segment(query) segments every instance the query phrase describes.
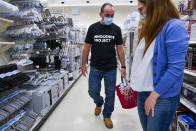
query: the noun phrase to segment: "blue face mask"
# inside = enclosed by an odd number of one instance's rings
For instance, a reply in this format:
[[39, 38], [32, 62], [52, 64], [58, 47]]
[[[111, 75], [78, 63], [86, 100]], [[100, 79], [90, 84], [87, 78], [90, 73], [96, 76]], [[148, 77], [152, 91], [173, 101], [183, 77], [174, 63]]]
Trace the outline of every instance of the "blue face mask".
[[104, 17], [103, 23], [106, 25], [111, 25], [113, 23], [113, 19], [110, 17]]

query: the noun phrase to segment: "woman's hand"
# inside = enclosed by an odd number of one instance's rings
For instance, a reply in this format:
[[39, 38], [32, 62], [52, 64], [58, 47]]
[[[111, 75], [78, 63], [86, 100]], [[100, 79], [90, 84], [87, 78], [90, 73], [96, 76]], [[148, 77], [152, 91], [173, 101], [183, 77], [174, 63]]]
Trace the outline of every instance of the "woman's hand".
[[130, 85], [127, 85], [125, 88], [124, 92], [127, 97], [129, 95], [132, 88], [131, 89]]
[[155, 114], [154, 112], [156, 112], [154, 110], [157, 100], [159, 97], [160, 95], [156, 92], [155, 91], [151, 92], [151, 93], [145, 102], [145, 112], [147, 116], [149, 116], [151, 112], [153, 118]]

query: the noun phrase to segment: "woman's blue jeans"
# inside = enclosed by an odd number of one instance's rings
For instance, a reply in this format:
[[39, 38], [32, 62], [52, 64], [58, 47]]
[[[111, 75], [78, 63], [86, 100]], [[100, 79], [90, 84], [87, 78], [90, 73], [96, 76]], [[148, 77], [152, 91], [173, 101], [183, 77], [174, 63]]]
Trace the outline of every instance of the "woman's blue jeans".
[[143, 129], [143, 131], [168, 131], [169, 129], [169, 127], [172, 121], [179, 104], [180, 98], [180, 96], [178, 96], [170, 98], [165, 99], [159, 98], [157, 101], [155, 108], [155, 115], [153, 118], [152, 115], [148, 116], [145, 113], [145, 107], [144, 109], [145, 102], [148, 97], [150, 94], [150, 92], [141, 92], [139, 93], [138, 94], [138, 111], [140, 119], [141, 124]]

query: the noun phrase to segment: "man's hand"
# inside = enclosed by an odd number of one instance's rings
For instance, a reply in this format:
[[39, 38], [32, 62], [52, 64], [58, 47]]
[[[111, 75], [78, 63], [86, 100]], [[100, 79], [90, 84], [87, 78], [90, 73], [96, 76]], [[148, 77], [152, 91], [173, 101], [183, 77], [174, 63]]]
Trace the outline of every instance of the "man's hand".
[[84, 64], [81, 68], [81, 70], [82, 74], [85, 78], [88, 72], [87, 70], [87, 66], [85, 65]]
[[125, 88], [124, 92], [127, 97], [130, 93], [132, 88], [129, 86], [131, 85], [127, 85]]
[[121, 73], [122, 77], [126, 77], [126, 68], [121, 68]]
[[145, 102], [145, 112], [147, 116], [149, 116], [151, 112], [153, 118], [155, 115], [155, 107], [157, 100], [159, 97], [160, 96], [157, 92], [153, 91], [153, 93], [152, 91], [150, 95]]

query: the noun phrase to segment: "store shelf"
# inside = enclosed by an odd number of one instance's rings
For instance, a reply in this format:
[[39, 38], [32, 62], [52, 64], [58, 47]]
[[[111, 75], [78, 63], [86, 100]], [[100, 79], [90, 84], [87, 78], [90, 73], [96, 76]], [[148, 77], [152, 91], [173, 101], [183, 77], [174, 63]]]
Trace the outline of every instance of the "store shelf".
[[45, 36], [39, 37], [35, 40], [37, 40], [37, 42], [42, 42], [54, 40], [60, 40], [60, 36], [61, 36], [63, 35], [59, 35], [53, 36], [55, 35], [51, 35], [49, 36]]
[[194, 104], [183, 97], [182, 96], [180, 100], [181, 104], [182, 104], [192, 111], [192, 112], [196, 113], [196, 106]]
[[42, 117], [38, 117], [36, 120], [35, 124], [33, 126], [30, 130], [31, 131], [33, 131], [34, 127], [35, 129], [36, 127], [40, 122], [43, 118]]
[[2, 39], [0, 39], [0, 53], [6, 52], [8, 50], [16, 43], [14, 42], [10, 42], [5, 40], [5, 41]]
[[185, 21], [189, 19], [190, 17], [187, 15], [182, 15], [181, 14], [180, 19]]
[[196, 71], [185, 69], [184, 72], [186, 74], [196, 77]]
[[85, 43], [86, 42], [77, 42], [77, 44], [83, 46]]
[[11, 125], [13, 125], [13, 124], [17, 122], [15, 121], [18, 121], [24, 116], [26, 112], [23, 110], [21, 111], [20, 112], [20, 113], [15, 116], [15, 117], [10, 120], [8, 120], [10, 121], [6, 124], [0, 127], [0, 130], [3, 131], [5, 130], [6, 126], [8, 126], [8, 123]]
[[192, 85], [185, 83], [183, 83], [183, 86], [187, 88], [192, 89], [196, 88], [196, 87], [193, 87]]
[[189, 44], [192, 45], [196, 45], [196, 41], [189, 41]]
[[[6, 52], [8, 50], [12, 47], [12, 44], [7, 44], [8, 45], [0, 46], [0, 53]], [[1, 43], [1, 42], [0, 42]], [[0, 45], [1, 45], [1, 44]]]
[[13, 25], [14, 22], [11, 20], [6, 19], [2, 18], [0, 18], [0, 23], [1, 27], [0, 28], [0, 32], [4, 32], [9, 26]]
[[14, 45], [16, 43], [14, 42], [0, 42], [0, 45]]
[[70, 83], [68, 88], [65, 92], [54, 105], [47, 114], [43, 117], [38, 118], [34, 125], [30, 130], [31, 131], [38, 131], [40, 128], [44, 123], [50, 115], [55, 109], [67, 94], [71, 89], [75, 83], [76, 83], [79, 78], [80, 78], [81, 74], [79, 74], [77, 78], [77, 79], [74, 80]]

